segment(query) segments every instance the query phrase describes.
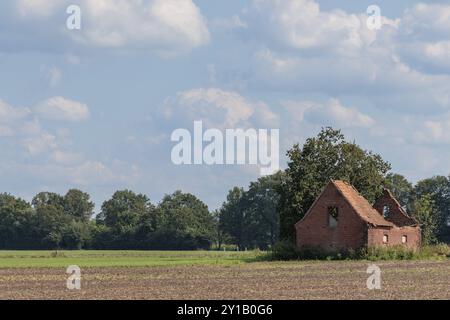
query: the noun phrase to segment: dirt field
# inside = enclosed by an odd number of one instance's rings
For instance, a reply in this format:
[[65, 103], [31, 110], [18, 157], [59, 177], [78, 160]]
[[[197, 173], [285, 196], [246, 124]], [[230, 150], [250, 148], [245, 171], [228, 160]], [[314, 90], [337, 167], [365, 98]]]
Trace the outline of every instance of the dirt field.
[[450, 260], [434, 261], [382, 262], [377, 264], [382, 270], [382, 290], [368, 290], [366, 284], [368, 276], [366, 272], [369, 262], [295, 262], [253, 263], [235, 265], [199, 266], [88, 268], [82, 268], [82, 289], [71, 291], [66, 288], [67, 275], [64, 268], [8, 268], [0, 269], [0, 299], [276, 299], [450, 299]]

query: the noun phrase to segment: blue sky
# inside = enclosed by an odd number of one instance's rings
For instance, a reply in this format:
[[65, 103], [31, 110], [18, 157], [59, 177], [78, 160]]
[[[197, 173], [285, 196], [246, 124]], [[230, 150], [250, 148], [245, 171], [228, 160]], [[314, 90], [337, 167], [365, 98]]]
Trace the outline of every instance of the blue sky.
[[[41, 190], [64, 193], [72, 186], [89, 192], [98, 206], [116, 190], [127, 188], [148, 194], [155, 203], [165, 194], [179, 189], [196, 194], [212, 208], [219, 206], [232, 186], [246, 186], [260, 175], [256, 166], [174, 166], [170, 159], [170, 133], [177, 128], [193, 129], [193, 120], [203, 120], [213, 127], [280, 128], [281, 166], [286, 166], [285, 151], [296, 142], [302, 142], [327, 125], [342, 129], [348, 138], [381, 155], [392, 164], [393, 171], [403, 174], [412, 181], [438, 174], [450, 174], [450, 1], [271, 0], [225, 1], [197, 0], [70, 0], [7, 0], [0, 5], [0, 189], [28, 199]], [[66, 8], [73, 3], [82, 9], [82, 30], [68, 30]], [[368, 30], [366, 8], [373, 4], [380, 6], [383, 24], [380, 30]]]

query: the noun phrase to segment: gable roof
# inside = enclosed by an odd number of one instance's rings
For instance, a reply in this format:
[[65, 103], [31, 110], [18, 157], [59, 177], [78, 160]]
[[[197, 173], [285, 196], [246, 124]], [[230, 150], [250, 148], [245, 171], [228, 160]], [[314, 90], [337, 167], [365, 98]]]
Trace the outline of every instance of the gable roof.
[[332, 180], [324, 189], [321, 194], [317, 197], [315, 201], [308, 211], [301, 220], [296, 223], [297, 224], [304, 220], [314, 207], [325, 191], [330, 185], [334, 186], [342, 196], [354, 210], [362, 220], [374, 226], [394, 227], [395, 225], [391, 222], [384, 219], [382, 215], [375, 209], [372, 206], [353, 186], [348, 183], [344, 181], [338, 180]]
[[395, 225], [391, 222], [388, 221], [375, 209], [372, 206], [353, 186], [348, 183], [344, 181], [336, 180], [338, 181], [330, 181], [336, 188], [355, 211], [363, 220], [375, 226], [383, 226], [394, 227]]

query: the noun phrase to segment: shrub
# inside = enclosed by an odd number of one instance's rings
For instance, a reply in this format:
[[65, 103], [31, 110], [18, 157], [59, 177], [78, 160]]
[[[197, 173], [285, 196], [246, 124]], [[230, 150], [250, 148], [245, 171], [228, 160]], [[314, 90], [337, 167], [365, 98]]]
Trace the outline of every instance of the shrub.
[[429, 246], [425, 246], [421, 249], [421, 253], [423, 256], [434, 257], [450, 257], [450, 246], [442, 243], [443, 244], [438, 244]]
[[368, 260], [372, 261], [387, 260], [404, 260], [427, 259], [438, 259], [450, 257], [450, 247], [445, 244], [441, 244], [430, 246], [426, 246], [416, 250], [407, 248], [403, 246], [381, 247], [373, 247], [358, 249], [346, 249], [333, 251], [329, 251], [318, 248], [303, 248], [300, 250], [295, 247], [293, 243], [287, 241], [283, 241], [276, 244], [272, 250], [266, 258], [272, 260], [360, 260]]
[[277, 260], [292, 260], [297, 259], [299, 258], [299, 254], [295, 246], [292, 242], [288, 241], [280, 241], [273, 246], [272, 251], [268, 254], [270, 255], [270, 259]]
[[415, 259], [419, 257], [419, 250], [414, 250], [406, 248], [402, 246], [394, 246], [390, 247], [370, 247], [365, 250], [363, 257], [365, 259], [373, 261], [378, 260], [410, 260]]

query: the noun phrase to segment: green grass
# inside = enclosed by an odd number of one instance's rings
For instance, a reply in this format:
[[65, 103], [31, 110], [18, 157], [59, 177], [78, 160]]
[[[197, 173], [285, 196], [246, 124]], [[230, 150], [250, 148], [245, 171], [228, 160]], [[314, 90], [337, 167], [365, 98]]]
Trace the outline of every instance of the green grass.
[[190, 265], [230, 265], [249, 262], [257, 259], [262, 254], [256, 251], [240, 252], [198, 251], [58, 251], [57, 255], [54, 251], [0, 251], [0, 268], [34, 268], [38, 267], [47, 268], [45, 267], [54, 268], [66, 267], [70, 265], [77, 265], [80, 267], [138, 267], [161, 266]]

